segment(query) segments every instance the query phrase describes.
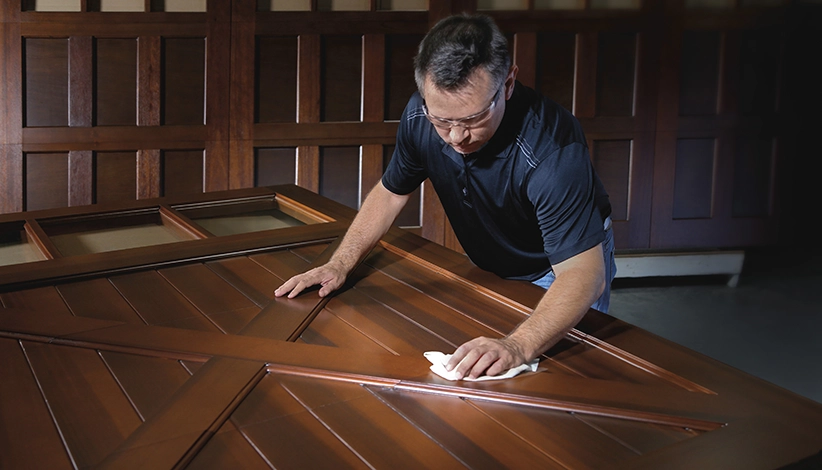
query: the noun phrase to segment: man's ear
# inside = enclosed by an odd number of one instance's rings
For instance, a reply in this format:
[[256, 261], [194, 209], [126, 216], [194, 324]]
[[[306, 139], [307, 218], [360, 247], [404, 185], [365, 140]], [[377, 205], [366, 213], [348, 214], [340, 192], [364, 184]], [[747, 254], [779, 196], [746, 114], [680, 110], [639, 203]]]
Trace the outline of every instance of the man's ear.
[[516, 78], [518, 71], [518, 65], [512, 64], [510, 68], [508, 76], [506, 77], [505, 86], [505, 99], [508, 100], [512, 95]]

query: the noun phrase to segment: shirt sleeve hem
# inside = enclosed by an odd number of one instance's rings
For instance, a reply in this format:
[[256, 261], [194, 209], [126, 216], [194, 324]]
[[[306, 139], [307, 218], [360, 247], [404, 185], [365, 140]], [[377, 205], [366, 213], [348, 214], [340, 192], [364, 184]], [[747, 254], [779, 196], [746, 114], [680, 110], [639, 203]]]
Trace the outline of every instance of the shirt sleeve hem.
[[417, 188], [413, 188], [409, 190], [402, 190], [387, 182], [384, 174], [384, 176], [381, 179], [382, 185], [389, 191], [397, 195], [401, 195], [402, 196], [407, 195], [413, 192]]
[[549, 254], [547, 254], [552, 266], [558, 264], [594, 247], [601, 243], [605, 240], [605, 231], [601, 232], [581, 240], [573, 245], [561, 251]]

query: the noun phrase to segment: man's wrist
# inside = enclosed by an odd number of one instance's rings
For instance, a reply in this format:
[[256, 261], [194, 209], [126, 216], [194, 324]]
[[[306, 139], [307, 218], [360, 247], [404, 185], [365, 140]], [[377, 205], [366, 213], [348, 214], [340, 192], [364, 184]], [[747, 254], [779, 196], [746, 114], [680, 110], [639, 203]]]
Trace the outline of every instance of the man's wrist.
[[352, 271], [356, 264], [357, 260], [349, 260], [350, 257], [340, 256], [332, 256], [326, 264], [326, 267], [330, 269], [335, 271], [342, 276], [347, 277], [350, 271]]
[[521, 358], [526, 363], [538, 355], [533, 349], [528, 347], [528, 342], [523, 340], [523, 338], [519, 338], [515, 336], [516, 330], [509, 335], [503, 338], [503, 341], [511, 353], [516, 357]]

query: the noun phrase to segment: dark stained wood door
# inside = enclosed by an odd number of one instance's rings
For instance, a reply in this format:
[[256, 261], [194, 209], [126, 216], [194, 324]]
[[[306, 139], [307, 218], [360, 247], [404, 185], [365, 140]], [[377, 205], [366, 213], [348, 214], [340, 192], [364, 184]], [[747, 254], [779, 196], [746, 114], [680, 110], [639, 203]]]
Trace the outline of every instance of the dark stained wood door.
[[[796, 196], [786, 175], [803, 171], [802, 155], [814, 153], [811, 141], [817, 113], [812, 91], [818, 80], [804, 58], [818, 55], [812, 26], [819, 12], [809, 5], [771, 0], [709, 3], [679, 0], [553, 1], [349, 0], [176, 0], [172, 1], [2, 0], [0, 12], [0, 213], [144, 200], [159, 197], [293, 183], [355, 208], [379, 179], [392, 154], [400, 115], [414, 89], [412, 62], [419, 40], [437, 20], [451, 13], [478, 11], [492, 15], [508, 38], [520, 80], [573, 111], [585, 130], [593, 163], [611, 198], [617, 249], [736, 248], [776, 243], [779, 223], [802, 225], [812, 197]], [[461, 249], [434, 191], [427, 182], [401, 215], [401, 225], [451, 249]], [[194, 5], [193, 11], [179, 12], [179, 3]]]
[[[5, 243], [6, 251], [33, 240], [46, 260], [0, 265], [0, 468], [774, 468], [814, 456], [822, 449], [822, 406], [593, 310], [563, 341], [542, 356], [538, 370], [506, 381], [450, 382], [432, 374], [422, 353], [429, 350], [448, 352], [477, 335], [502, 336], [522, 320], [543, 291], [528, 283], [501, 280], [472, 266], [463, 255], [394, 228], [334, 296], [321, 300], [313, 290], [293, 299], [273, 298], [273, 289], [288, 277], [327, 260], [354, 211], [293, 186], [204, 194], [192, 200], [167, 198], [93, 214], [70, 208], [1, 217], [0, 224], [10, 241], [25, 221], [30, 238]], [[112, 214], [137, 213], [156, 206], [182, 227], [188, 239], [164, 244], [69, 255], [60, 252], [60, 236], [101, 230], [91, 219], [126, 227]], [[273, 205], [298, 221], [282, 228], [216, 235], [214, 218], [230, 217], [234, 226], [248, 226], [242, 214], [273, 214]]]

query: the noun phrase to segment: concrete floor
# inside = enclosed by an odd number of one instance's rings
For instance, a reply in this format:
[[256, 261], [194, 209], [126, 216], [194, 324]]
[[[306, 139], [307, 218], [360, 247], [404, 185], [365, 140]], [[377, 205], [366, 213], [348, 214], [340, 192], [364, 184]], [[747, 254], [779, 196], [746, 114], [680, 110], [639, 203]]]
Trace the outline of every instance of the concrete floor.
[[822, 331], [822, 259], [773, 250], [747, 251], [742, 274], [737, 288], [726, 287], [727, 276], [664, 278], [616, 279], [613, 284], [610, 312], [613, 316], [818, 402], [822, 404], [822, 341], [819, 336]]

